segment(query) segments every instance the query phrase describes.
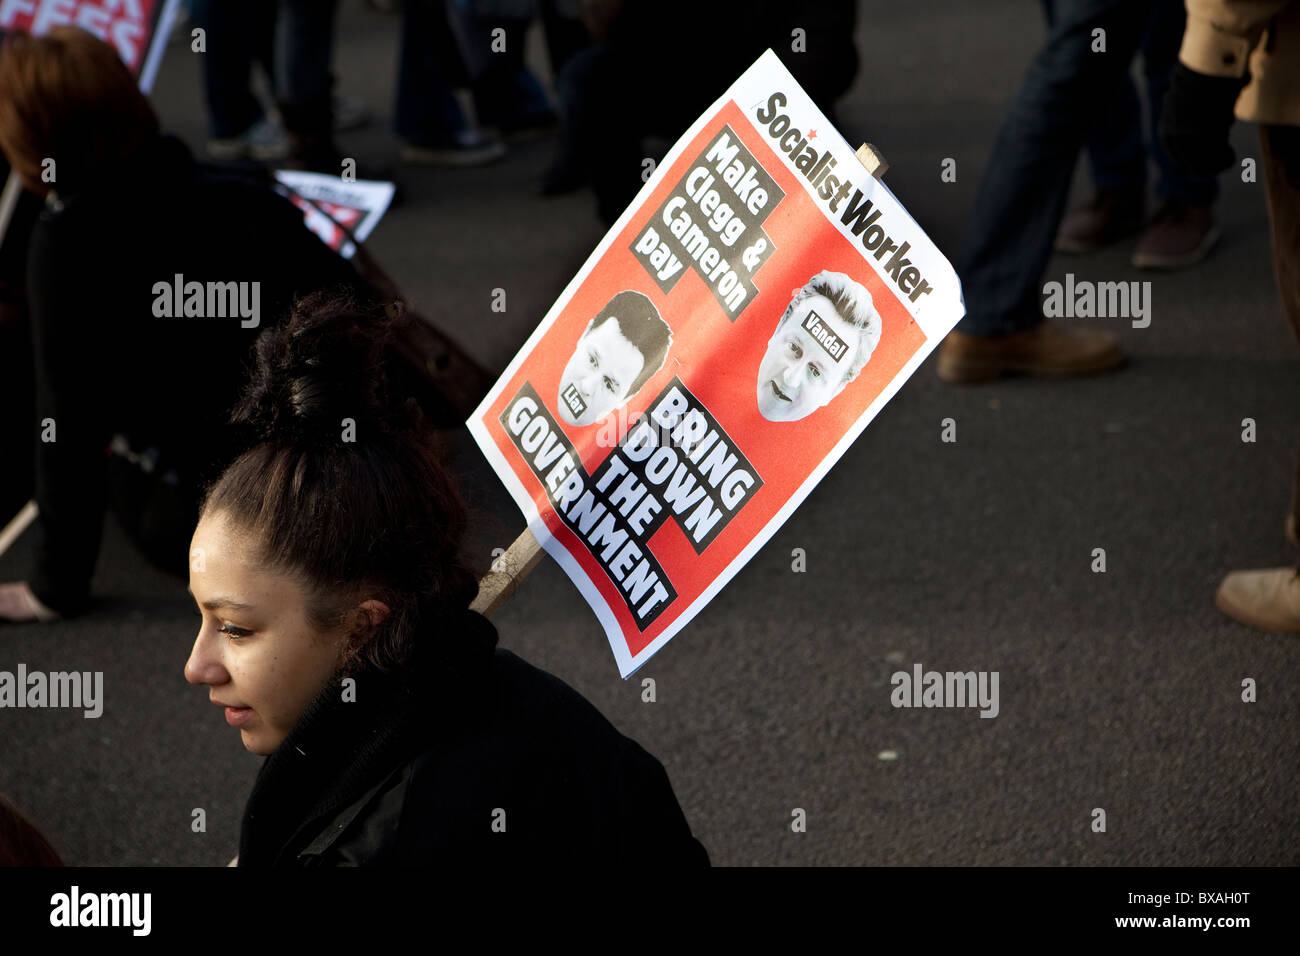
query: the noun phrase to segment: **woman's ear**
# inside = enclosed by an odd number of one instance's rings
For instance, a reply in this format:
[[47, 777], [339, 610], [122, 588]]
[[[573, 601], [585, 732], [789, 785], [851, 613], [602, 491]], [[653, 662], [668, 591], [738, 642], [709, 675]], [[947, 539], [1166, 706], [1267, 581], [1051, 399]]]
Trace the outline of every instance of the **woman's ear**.
[[370, 599], [360, 604], [360, 609], [366, 614], [370, 629], [376, 628], [390, 616], [391, 610], [388, 605], [376, 599]]

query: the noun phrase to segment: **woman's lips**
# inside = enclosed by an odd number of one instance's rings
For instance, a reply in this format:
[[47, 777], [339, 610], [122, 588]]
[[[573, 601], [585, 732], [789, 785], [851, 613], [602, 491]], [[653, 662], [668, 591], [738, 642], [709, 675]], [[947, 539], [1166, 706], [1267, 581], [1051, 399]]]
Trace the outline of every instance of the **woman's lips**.
[[780, 399], [787, 402], [792, 401], [776, 384], [775, 380], [771, 380], [770, 384], [776, 396]]
[[225, 716], [228, 723], [232, 726], [239, 726], [243, 724], [251, 717], [252, 709], [248, 707], [233, 707], [227, 706], [225, 709]]

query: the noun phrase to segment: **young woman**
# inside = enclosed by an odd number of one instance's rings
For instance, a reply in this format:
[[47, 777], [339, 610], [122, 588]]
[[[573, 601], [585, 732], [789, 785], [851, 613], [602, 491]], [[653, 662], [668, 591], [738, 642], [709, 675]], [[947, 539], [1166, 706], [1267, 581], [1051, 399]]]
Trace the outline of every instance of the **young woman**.
[[299, 303], [285, 326], [264, 332], [256, 347], [256, 371], [232, 418], [251, 444], [208, 490], [192, 542], [190, 586], [203, 620], [184, 674], [191, 683], [203, 684], [250, 751], [267, 756], [244, 813], [238, 860], [239, 866], [454, 865], [512, 862], [707, 864], [707, 854], [691, 834], [662, 766], [562, 682], [497, 647], [493, 625], [466, 608], [476, 593], [476, 579], [459, 561], [466, 511], [420, 426], [418, 410], [389, 398], [380, 357], [385, 320], [341, 298], [315, 295]]

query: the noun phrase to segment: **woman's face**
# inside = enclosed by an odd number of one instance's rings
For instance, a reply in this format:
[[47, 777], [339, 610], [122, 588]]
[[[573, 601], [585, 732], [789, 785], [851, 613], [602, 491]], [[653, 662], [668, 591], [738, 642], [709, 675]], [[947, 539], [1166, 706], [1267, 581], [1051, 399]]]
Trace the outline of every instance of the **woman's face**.
[[268, 755], [278, 748], [311, 701], [323, 688], [338, 666], [343, 636], [318, 633], [307, 622], [303, 591], [293, 579], [256, 567], [246, 535], [241, 535], [220, 513], [202, 517], [195, 531], [190, 554], [190, 590], [201, 611], [202, 623], [184, 672], [189, 683], [209, 685], [211, 701], [224, 707], [226, 721], [240, 729], [244, 746], [255, 754]]

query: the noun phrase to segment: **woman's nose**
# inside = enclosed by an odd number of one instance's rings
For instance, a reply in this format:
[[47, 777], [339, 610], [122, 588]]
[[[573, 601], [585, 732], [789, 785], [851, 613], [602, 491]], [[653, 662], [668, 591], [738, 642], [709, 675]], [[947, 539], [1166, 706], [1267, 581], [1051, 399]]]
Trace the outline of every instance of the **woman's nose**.
[[222, 664], [214, 652], [211, 639], [205, 634], [205, 629], [201, 629], [196, 639], [184, 668], [184, 674], [187, 681], [193, 684], [210, 685], [224, 684], [229, 679]]

